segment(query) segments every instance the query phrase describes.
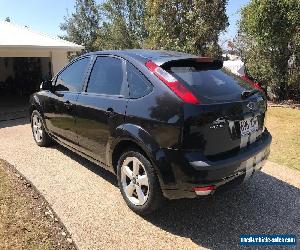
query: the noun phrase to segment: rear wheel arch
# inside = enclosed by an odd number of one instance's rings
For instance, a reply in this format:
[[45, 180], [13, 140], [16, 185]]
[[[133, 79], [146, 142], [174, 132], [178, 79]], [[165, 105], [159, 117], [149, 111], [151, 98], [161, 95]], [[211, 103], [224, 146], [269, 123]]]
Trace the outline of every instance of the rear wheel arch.
[[135, 124], [127, 123], [118, 128], [115, 134], [114, 138], [109, 144], [109, 150], [110, 154], [108, 154], [108, 162], [115, 168], [116, 164], [115, 160], [117, 156], [121, 153], [127, 148], [131, 146], [136, 148], [147, 157], [150, 162], [155, 166], [155, 154], [160, 148], [158, 144], [145, 129]]
[[157, 209], [162, 205], [165, 200], [164, 196], [163, 196], [159, 180], [154, 168], [149, 160], [146, 156], [136, 149], [130, 148], [122, 154], [119, 160], [118, 165], [118, 170], [117, 174], [118, 180], [118, 184], [122, 195], [129, 208], [135, 212], [142, 215], [146, 214], [151, 213]]
[[119, 160], [123, 154], [127, 151], [136, 151], [142, 154], [151, 164], [153, 168], [154, 172], [158, 178], [159, 183], [162, 190], [165, 186], [165, 179], [166, 179], [162, 174], [160, 169], [156, 162], [157, 153], [158, 154], [162, 152], [158, 147], [157, 150], [152, 151], [148, 149], [144, 146], [144, 147], [135, 140], [128, 137], [118, 141], [118, 142], [112, 151], [110, 159], [111, 159], [111, 165], [113, 168], [114, 173], [117, 174]]
[[123, 138], [125, 139], [120, 140], [115, 146], [112, 152], [111, 157], [112, 165], [114, 169], [114, 172], [117, 173], [117, 167], [120, 156], [126, 151], [130, 149], [134, 149], [141, 153], [142, 154], [153, 164], [153, 163], [149, 156], [149, 152], [148, 154], [146, 150], [133, 140], [128, 138]]

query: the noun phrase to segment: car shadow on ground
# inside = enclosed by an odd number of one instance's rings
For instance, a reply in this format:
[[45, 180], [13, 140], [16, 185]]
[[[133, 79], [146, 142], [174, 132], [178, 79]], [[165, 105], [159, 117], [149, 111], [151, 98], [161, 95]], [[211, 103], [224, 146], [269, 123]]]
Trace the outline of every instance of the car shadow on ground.
[[24, 114], [24, 115], [20, 117], [16, 116], [15, 116], [8, 118], [7, 117], [5, 118], [0, 116], [0, 129], [4, 128], [17, 126], [22, 125], [29, 124], [30, 122], [30, 117], [29, 119], [28, 114]]
[[[292, 234], [300, 236], [300, 189], [297, 188], [262, 172], [258, 172], [247, 182], [230, 190], [224, 190], [217, 192], [211, 197], [195, 199], [185, 199], [168, 201], [160, 210], [153, 214], [142, 217], [159, 228], [181, 237], [189, 238], [195, 243], [200, 246], [212, 249], [237, 249], [239, 246], [239, 236], [242, 234]], [[54, 145], [54, 147], [113, 185], [117, 188], [117, 184], [116, 177], [111, 173], [59, 145]]]
[[300, 189], [297, 188], [262, 172], [258, 172], [246, 183], [231, 190], [216, 192], [214, 196], [200, 199], [171, 201], [168, 205], [158, 212], [147, 217], [149, 221], [162, 229], [179, 236], [189, 238], [198, 245], [212, 249], [235, 249], [239, 247], [239, 236], [242, 234], [292, 234], [297, 235], [299, 240], [300, 232]]
[[67, 156], [71, 158], [86, 168], [99, 176], [108, 182], [116, 187], [118, 187], [118, 184], [116, 176], [112, 173], [108, 171], [96, 164], [75, 153], [72, 151], [57, 143], [54, 143], [54, 144], [50, 146], [58, 150]]

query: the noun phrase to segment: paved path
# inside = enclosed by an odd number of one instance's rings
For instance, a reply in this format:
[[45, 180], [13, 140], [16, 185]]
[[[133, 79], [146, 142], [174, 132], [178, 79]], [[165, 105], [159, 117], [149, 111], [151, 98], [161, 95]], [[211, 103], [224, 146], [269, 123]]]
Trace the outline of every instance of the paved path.
[[172, 201], [156, 214], [143, 218], [135, 214], [128, 209], [122, 199], [116, 184], [115, 177], [111, 174], [58, 145], [54, 145], [50, 148], [39, 148], [33, 141], [29, 125], [26, 120], [19, 119], [14, 121], [0, 123], [0, 157], [12, 164], [34, 184], [42, 193], [70, 232], [79, 249], [101, 249], [105, 248], [124, 249], [197, 249], [201, 248], [220, 249], [234, 249], [238, 247], [240, 234], [278, 233], [286, 233], [300, 235], [300, 172], [269, 163], [265, 166], [264, 171], [259, 173], [249, 182], [231, 191], [221, 192], [209, 199]]

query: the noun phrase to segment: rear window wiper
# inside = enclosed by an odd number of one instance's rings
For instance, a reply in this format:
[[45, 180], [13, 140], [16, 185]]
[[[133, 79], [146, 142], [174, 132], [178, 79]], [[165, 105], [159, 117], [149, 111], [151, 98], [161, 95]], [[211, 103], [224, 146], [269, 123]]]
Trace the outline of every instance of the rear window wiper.
[[260, 91], [256, 89], [250, 91], [248, 90], [242, 92], [241, 97], [242, 99], [246, 99], [253, 95], [254, 95]]

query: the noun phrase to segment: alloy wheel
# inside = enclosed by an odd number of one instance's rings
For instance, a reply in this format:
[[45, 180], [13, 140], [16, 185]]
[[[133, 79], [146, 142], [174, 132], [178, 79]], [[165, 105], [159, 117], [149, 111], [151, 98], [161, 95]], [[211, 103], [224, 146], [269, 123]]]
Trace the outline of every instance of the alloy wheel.
[[43, 133], [42, 122], [39, 116], [37, 115], [33, 115], [32, 120], [32, 128], [35, 139], [37, 142], [41, 142], [43, 138]]
[[137, 206], [141, 206], [145, 204], [148, 198], [149, 194], [149, 182], [147, 173], [142, 163], [135, 157], [127, 157], [124, 161], [121, 168], [121, 181], [123, 190], [130, 202]]

